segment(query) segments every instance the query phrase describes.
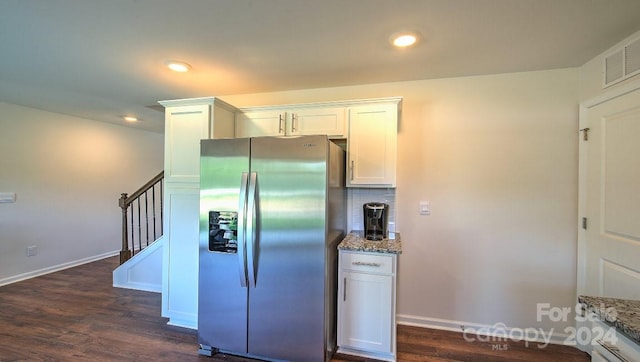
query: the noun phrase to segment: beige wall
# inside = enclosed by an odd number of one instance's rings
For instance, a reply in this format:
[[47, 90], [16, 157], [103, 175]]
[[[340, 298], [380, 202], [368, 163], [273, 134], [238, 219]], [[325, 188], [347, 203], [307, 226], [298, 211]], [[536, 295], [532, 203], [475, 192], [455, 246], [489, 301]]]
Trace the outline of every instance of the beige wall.
[[[27, 108], [0, 102], [0, 192], [17, 192], [16, 203], [0, 204], [0, 285], [20, 279], [112, 254], [120, 249], [121, 240], [120, 225], [121, 212], [117, 202], [121, 193], [134, 191], [163, 169], [163, 135], [105, 123]], [[26, 247], [37, 245], [37, 256], [26, 257]]]
[[[297, 103], [395, 96], [404, 97], [398, 140], [397, 230], [402, 233], [404, 250], [399, 262], [398, 311], [401, 321], [426, 325], [457, 326], [458, 322], [491, 325], [502, 322], [509, 327], [542, 327], [559, 331], [574, 321], [553, 324], [536, 322], [536, 303], [548, 303], [552, 306], [571, 307], [575, 305], [576, 273], [578, 69], [564, 69], [550, 71], [393, 83], [249, 95], [221, 96], [224, 100], [238, 106]], [[419, 216], [418, 200], [431, 200], [432, 216]]]

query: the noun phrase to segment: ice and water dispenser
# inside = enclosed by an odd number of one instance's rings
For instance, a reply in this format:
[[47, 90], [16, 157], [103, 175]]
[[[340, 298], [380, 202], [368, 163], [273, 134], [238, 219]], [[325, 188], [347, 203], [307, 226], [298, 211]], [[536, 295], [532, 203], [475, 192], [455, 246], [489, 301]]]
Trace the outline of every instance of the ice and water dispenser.
[[237, 212], [221, 211], [209, 211], [209, 250], [218, 252], [233, 253], [237, 252], [237, 226], [238, 217]]

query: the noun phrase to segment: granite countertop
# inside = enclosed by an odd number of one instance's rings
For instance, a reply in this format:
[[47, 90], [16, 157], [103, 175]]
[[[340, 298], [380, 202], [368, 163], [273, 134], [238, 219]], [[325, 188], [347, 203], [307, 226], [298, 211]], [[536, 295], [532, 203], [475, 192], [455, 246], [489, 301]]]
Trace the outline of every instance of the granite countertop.
[[595, 313], [598, 318], [614, 326], [618, 330], [635, 342], [640, 344], [640, 300], [630, 300], [613, 298], [584, 296], [579, 296], [578, 301], [584, 305], [587, 310]]
[[377, 241], [365, 239], [363, 231], [350, 231], [338, 246], [339, 250], [363, 251], [368, 252], [399, 254], [402, 254], [402, 245], [399, 233], [388, 233], [392, 237]]

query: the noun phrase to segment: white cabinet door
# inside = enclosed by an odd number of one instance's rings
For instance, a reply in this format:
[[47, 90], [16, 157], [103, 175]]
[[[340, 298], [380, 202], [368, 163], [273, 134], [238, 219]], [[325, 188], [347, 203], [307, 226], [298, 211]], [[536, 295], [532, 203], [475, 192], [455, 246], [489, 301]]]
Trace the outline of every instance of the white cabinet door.
[[204, 98], [164, 101], [160, 102], [165, 108], [165, 182], [199, 182], [200, 140], [210, 138], [222, 138], [233, 137], [233, 127], [236, 109], [232, 106], [218, 99], [212, 97]]
[[270, 136], [320, 135], [327, 135], [332, 138], [345, 138], [345, 107], [294, 107], [290, 108], [274, 107], [270, 109], [262, 108], [258, 110], [244, 109], [236, 116], [235, 138]]
[[238, 113], [236, 117], [235, 134], [236, 138], [256, 137], [267, 136], [284, 136], [286, 127], [286, 112], [278, 110], [262, 110], [258, 111], [245, 111]]
[[176, 188], [168, 185], [166, 189], [165, 206], [165, 223], [167, 227], [165, 231], [165, 244], [163, 248], [163, 278], [162, 301], [162, 316], [169, 318], [169, 324], [197, 330], [198, 296], [198, 264], [199, 252], [198, 248], [199, 234], [199, 191], [198, 187]]
[[198, 180], [199, 176], [200, 145], [199, 140], [209, 138], [210, 108], [206, 105], [194, 105], [170, 107], [166, 109], [165, 116], [165, 177], [166, 181], [190, 180]]
[[318, 107], [316, 108], [302, 108], [290, 111], [288, 130], [290, 135], [326, 135], [332, 138], [345, 138], [345, 107]]
[[338, 327], [337, 334], [338, 352], [370, 357], [388, 361], [395, 361], [396, 357], [395, 292], [397, 255], [391, 254], [339, 250], [338, 302]]
[[391, 275], [379, 275], [356, 272], [344, 271], [342, 277], [339, 323], [338, 342], [339, 346], [385, 353], [392, 353], [391, 337], [392, 303], [391, 295], [393, 290], [392, 285], [393, 281]]
[[398, 108], [397, 104], [385, 103], [353, 107], [349, 107], [348, 162], [348, 168], [347, 187], [396, 187], [396, 161]]

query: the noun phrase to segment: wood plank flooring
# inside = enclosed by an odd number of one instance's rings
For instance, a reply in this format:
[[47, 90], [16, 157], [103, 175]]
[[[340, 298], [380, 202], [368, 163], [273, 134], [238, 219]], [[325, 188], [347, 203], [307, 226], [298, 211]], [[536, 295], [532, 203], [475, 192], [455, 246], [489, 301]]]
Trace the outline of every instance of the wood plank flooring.
[[[197, 344], [195, 332], [166, 325], [166, 319], [160, 317], [161, 294], [121, 289], [112, 287], [112, 270], [117, 266], [118, 258], [114, 257], [5, 286], [0, 287], [0, 361], [208, 361], [250, 361], [241, 357], [218, 355], [210, 358], [197, 355]], [[525, 347], [523, 343], [509, 342], [506, 350], [496, 350], [491, 343], [466, 342], [460, 333], [440, 331], [414, 327], [398, 326], [398, 361], [589, 361], [588, 355], [570, 347], [552, 345], [540, 350], [535, 344]], [[337, 354], [331, 362], [356, 361], [370, 361], [366, 359]]]

